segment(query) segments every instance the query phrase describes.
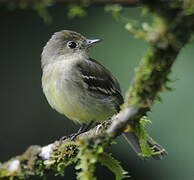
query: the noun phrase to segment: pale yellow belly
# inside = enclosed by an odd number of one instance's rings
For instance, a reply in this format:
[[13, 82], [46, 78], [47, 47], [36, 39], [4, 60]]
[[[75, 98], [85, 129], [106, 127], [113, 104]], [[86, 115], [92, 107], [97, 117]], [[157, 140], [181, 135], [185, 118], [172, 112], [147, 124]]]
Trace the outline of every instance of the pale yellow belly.
[[[67, 94], [63, 92], [58, 92], [60, 91], [57, 87], [55, 82], [50, 82], [43, 86], [44, 93], [50, 105], [56, 110], [60, 113], [65, 115], [66, 116], [70, 119], [76, 121], [74, 122], [83, 123], [89, 123], [92, 121], [96, 122], [100, 122], [112, 116], [113, 112], [108, 109], [102, 105], [95, 104], [95, 102], [90, 100], [88, 101], [84, 99], [81, 98], [83, 98], [80, 94], [79, 98], [75, 93], [77, 92], [70, 92]], [[85, 103], [82, 101], [86, 101]]]

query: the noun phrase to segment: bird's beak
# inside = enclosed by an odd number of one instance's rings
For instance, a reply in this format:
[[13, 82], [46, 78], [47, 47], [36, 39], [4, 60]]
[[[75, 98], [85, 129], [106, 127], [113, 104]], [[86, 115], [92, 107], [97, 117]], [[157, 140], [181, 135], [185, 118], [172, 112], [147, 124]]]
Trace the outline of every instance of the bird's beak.
[[97, 43], [102, 41], [102, 39], [88, 39], [86, 40], [87, 42], [87, 46], [89, 47]]

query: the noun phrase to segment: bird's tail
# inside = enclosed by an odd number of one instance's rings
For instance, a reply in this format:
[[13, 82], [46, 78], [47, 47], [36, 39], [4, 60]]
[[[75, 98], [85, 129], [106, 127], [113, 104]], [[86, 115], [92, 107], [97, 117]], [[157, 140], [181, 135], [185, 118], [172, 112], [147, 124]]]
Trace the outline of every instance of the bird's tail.
[[[157, 160], [161, 160], [163, 157], [163, 156], [167, 155], [167, 153], [165, 149], [156, 142], [150, 137], [147, 142], [150, 147], [154, 153], [154, 155], [152, 155], [153, 158]], [[123, 133], [123, 135], [126, 140], [135, 152], [135, 154], [136, 152], [139, 156], [142, 151], [141, 152], [141, 148], [140, 146], [138, 137], [134, 134], [136, 133], [130, 132], [126, 132], [128, 133]]]

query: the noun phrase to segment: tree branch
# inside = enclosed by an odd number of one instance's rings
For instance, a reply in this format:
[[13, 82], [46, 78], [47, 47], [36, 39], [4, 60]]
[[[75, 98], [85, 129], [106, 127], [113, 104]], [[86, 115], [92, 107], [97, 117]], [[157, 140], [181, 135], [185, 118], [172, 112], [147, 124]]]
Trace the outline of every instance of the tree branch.
[[[84, 3], [83, 2], [85, 1], [83, 0], [46, 0], [48, 1], [42, 0], [0, 0], [0, 3], [6, 4], [7, 3], [12, 3], [19, 4], [23, 3], [31, 5], [37, 3], [45, 3], [45, 6], [47, 3], [47, 5], [56, 3], [65, 4]], [[135, 6], [139, 5], [140, 1], [138, 0], [91, 0], [86, 3], [88, 3], [97, 5], [114, 4], [119, 4], [127, 6]]]
[[[154, 100], [158, 97], [158, 93], [165, 89], [169, 89], [166, 84], [169, 81], [168, 76], [171, 71], [171, 68], [177, 56], [184, 45], [188, 43], [194, 31], [194, 14], [192, 13], [188, 14], [183, 7], [183, 2], [177, 1], [177, 6], [172, 6], [172, 1], [157, 0], [159, 1], [145, 0], [140, 1], [144, 7], [148, 8], [150, 12], [154, 13], [154, 21], [152, 26], [144, 31], [145, 35], [144, 38], [150, 45], [150, 49], [146, 55], [143, 58], [136, 72], [136, 74], [130, 87], [125, 99], [125, 102], [120, 113], [92, 129], [78, 136], [77, 140], [75, 142], [71, 142], [68, 138], [62, 142], [57, 141], [45, 147], [35, 146], [30, 147], [23, 155], [13, 158], [7, 162], [3, 163], [0, 167], [0, 179], [26, 178], [32, 175], [37, 175], [41, 176], [45, 174], [47, 170], [51, 170], [61, 175], [68, 164], [80, 162], [83, 158], [85, 153], [92, 152], [92, 155], [96, 157], [102, 152], [101, 147], [103, 149], [111, 143], [114, 138], [122, 133], [129, 124], [132, 128], [139, 125], [139, 120], [148, 112], [153, 104]], [[131, 28], [127, 29], [131, 32]]]

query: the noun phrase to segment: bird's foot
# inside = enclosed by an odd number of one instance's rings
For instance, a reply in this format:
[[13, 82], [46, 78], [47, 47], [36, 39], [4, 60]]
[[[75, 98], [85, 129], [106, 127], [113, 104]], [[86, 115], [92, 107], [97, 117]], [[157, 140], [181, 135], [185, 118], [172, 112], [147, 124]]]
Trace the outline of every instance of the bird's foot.
[[69, 139], [71, 141], [75, 141], [77, 137], [78, 136], [83, 133], [85, 132], [92, 126], [93, 122], [91, 122], [91, 123], [87, 125], [83, 125], [79, 128], [78, 132], [65, 136], [62, 137], [62, 139], [61, 137], [59, 141], [61, 142], [67, 139]]
[[59, 141], [61, 142], [67, 139], [71, 139], [71, 138], [74, 134], [75, 133], [68, 135], [67, 135], [60, 138]]
[[63, 142], [63, 141], [68, 139], [70, 141], [75, 141], [77, 137], [78, 136], [83, 132], [78, 132], [76, 133], [75, 133], [61, 137], [59, 141], [62, 142]]

